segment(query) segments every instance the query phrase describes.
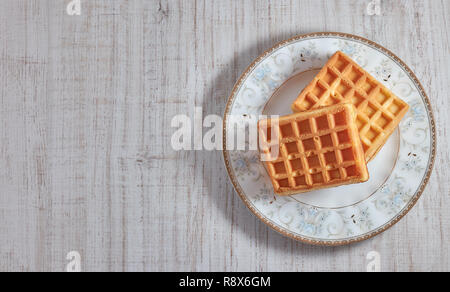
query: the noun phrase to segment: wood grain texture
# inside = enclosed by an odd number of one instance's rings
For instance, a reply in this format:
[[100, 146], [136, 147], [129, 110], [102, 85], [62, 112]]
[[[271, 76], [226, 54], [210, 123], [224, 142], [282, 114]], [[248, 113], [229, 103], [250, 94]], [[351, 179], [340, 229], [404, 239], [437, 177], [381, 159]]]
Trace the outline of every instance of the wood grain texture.
[[[381, 253], [382, 271], [450, 271], [450, 203], [449, 166], [450, 162], [449, 103], [450, 64], [449, 60], [450, 0], [420, 1], [381, 1], [382, 16], [367, 16], [365, 0], [252, 1], [194, 0], [189, 1], [81, 0], [82, 12], [81, 16], [68, 16], [65, 11], [69, 0], [1, 0], [0, 9], [0, 271], [64, 271], [67, 263], [66, 254], [74, 249], [81, 252], [83, 271], [366, 271], [366, 253], [375, 250]], [[308, 246], [284, 237], [271, 230], [250, 213], [234, 191], [226, 173], [221, 153], [202, 151], [176, 152], [170, 146], [172, 116], [179, 114], [194, 115], [194, 106], [202, 106], [205, 114], [222, 114], [233, 84], [254, 58], [277, 42], [296, 35], [317, 31], [337, 31], [355, 34], [368, 38], [393, 51], [413, 69], [431, 99], [437, 125], [438, 148], [435, 168], [423, 196], [409, 214], [390, 230], [370, 240], [349, 246], [331, 248]]]

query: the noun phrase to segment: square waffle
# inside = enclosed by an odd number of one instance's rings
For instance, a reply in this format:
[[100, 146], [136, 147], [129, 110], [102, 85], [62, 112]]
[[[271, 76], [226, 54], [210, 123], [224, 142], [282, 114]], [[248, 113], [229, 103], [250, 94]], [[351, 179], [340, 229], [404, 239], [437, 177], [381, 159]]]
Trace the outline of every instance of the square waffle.
[[[364, 153], [355, 120], [356, 112], [354, 106], [348, 103], [344, 103], [318, 109], [290, 115], [278, 118], [277, 123], [269, 119], [261, 120], [257, 123], [260, 137], [260, 151], [271, 159], [264, 163], [273, 185], [275, 193], [282, 195], [286, 195], [305, 192], [328, 187], [367, 181], [369, 177], [364, 157]], [[271, 157], [270, 151], [271, 147], [278, 147], [278, 157]]]
[[292, 105], [293, 112], [301, 112], [303, 111], [345, 102], [350, 102], [357, 108], [357, 116], [356, 121], [365, 154], [366, 162], [370, 161], [378, 152], [393, 132], [409, 109], [409, 105], [396, 96], [357, 64], [350, 57], [339, 51], [332, 56], [310, 84], [302, 91]]

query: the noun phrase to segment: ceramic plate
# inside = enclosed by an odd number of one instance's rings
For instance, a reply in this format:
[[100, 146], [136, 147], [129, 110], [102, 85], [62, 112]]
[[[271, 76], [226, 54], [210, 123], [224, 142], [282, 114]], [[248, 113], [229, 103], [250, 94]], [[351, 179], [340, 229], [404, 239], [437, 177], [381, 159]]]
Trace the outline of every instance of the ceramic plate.
[[[231, 180], [237, 192], [244, 202], [255, 215], [272, 228], [285, 235], [311, 244], [330, 245], [341, 245], [363, 240], [382, 232], [400, 220], [412, 207], [420, 196], [429, 178], [435, 155], [435, 133], [433, 117], [429, 101], [421, 85], [413, 73], [401, 60], [386, 49], [366, 39], [352, 35], [337, 33], [316, 33], [294, 37], [278, 44], [258, 57], [243, 74], [235, 85], [226, 107], [224, 119], [224, 160]], [[283, 197], [275, 195], [269, 178], [260, 160], [258, 151], [248, 150], [237, 151], [225, 147], [234, 134], [234, 127], [230, 126], [230, 116], [241, 116], [267, 114], [291, 114], [290, 105], [299, 93], [311, 80], [332, 54], [339, 49], [344, 52], [396, 94], [410, 105], [410, 110], [403, 119], [398, 128], [375, 158], [368, 165], [370, 177], [368, 182]]]

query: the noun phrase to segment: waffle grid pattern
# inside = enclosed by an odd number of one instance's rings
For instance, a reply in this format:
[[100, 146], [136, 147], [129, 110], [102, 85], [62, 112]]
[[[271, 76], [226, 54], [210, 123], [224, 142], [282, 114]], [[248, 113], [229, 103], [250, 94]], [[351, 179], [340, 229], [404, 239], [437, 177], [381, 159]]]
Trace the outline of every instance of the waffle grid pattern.
[[[323, 113], [316, 117], [310, 117], [306, 119], [301, 117], [286, 120], [280, 119], [277, 131], [279, 143], [266, 138], [266, 128], [261, 132], [264, 136], [264, 142], [269, 146], [279, 147], [279, 156], [274, 160], [267, 163], [268, 171], [273, 181], [275, 190], [280, 189], [309, 189], [319, 186], [338, 183], [352, 179], [358, 179], [361, 175], [361, 167], [358, 163], [358, 150], [354, 147], [358, 134], [355, 128], [354, 134], [349, 127], [350, 114], [345, 106], [341, 110], [331, 113]], [[360, 145], [360, 152], [361, 160], [364, 160], [363, 152]], [[268, 146], [263, 151], [268, 154]], [[267, 129], [268, 134], [271, 130], [270, 125]]]
[[350, 102], [357, 108], [357, 116], [356, 121], [365, 154], [367, 162], [375, 155], [393, 131], [409, 108], [407, 104], [392, 93], [349, 58], [341, 52], [337, 52], [320, 71], [311, 84], [306, 87], [301, 93], [293, 105], [293, 109], [298, 112], [344, 102]]

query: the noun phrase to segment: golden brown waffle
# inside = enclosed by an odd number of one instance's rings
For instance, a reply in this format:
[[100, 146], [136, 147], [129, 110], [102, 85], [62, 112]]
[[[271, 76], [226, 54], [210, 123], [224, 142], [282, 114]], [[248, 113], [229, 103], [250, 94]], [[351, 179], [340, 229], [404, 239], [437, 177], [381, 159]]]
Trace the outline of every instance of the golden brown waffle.
[[364, 153], [355, 122], [356, 111], [353, 105], [345, 103], [281, 117], [276, 121], [269, 119], [259, 121], [258, 126], [260, 138], [260, 150], [270, 157], [270, 147], [278, 147], [279, 152], [277, 157], [271, 157], [271, 161], [266, 161], [265, 165], [272, 182], [276, 194], [283, 195], [305, 192], [322, 188], [367, 181], [369, 177], [364, 157]]
[[366, 161], [370, 161], [378, 152], [398, 125], [409, 108], [409, 105], [396, 96], [367, 72], [358, 65], [349, 57], [338, 50], [329, 60], [309, 85], [304, 89], [292, 105], [292, 109], [296, 112], [300, 112], [321, 107], [344, 102], [351, 102], [357, 109], [357, 116], [356, 121], [365, 154]]

